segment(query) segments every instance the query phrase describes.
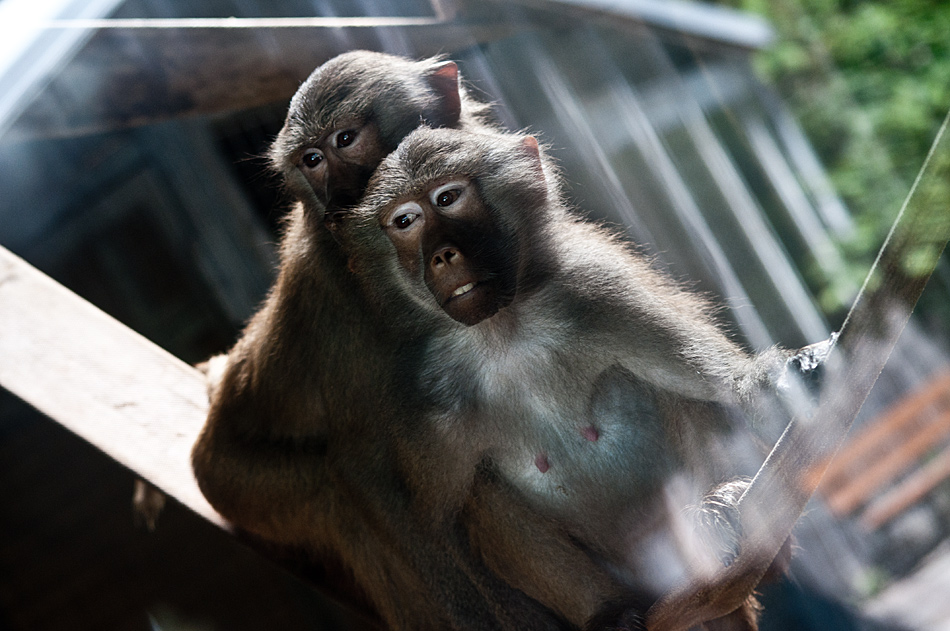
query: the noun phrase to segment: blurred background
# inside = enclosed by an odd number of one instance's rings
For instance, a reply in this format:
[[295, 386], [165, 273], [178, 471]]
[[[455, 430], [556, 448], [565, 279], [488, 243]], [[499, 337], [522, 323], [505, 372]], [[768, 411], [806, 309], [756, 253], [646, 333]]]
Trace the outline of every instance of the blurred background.
[[[950, 102], [950, 5], [934, 0], [725, 0], [720, 3], [647, 0], [0, 0], [0, 244], [188, 363], [228, 348], [272, 281], [280, 219], [289, 204], [260, 158], [282, 124], [288, 100], [313, 68], [338, 53], [361, 47], [417, 57], [441, 53], [457, 61], [476, 97], [494, 103], [497, 116], [509, 129], [528, 129], [551, 145], [576, 203], [589, 216], [619, 225], [670, 274], [716, 299], [734, 336], [751, 349], [819, 342], [840, 326], [930, 149]], [[130, 504], [134, 474], [0, 388], [0, 629], [358, 629], [358, 619], [173, 502], [152, 533], [134, 525]], [[950, 268], [944, 255], [839, 458], [796, 530], [798, 549], [789, 580], [765, 589], [763, 629], [950, 629], [950, 385], [947, 338], [950, 315]], [[950, 200], [950, 181], [924, 182], [935, 199]]]

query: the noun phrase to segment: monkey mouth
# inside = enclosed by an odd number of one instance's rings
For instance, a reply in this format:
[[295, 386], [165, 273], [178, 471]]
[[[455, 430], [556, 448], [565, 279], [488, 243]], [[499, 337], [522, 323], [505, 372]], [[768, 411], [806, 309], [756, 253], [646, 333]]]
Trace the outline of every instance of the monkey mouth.
[[492, 283], [484, 279], [469, 276], [460, 280], [456, 281], [460, 283], [454, 290], [443, 295], [441, 302], [442, 308], [449, 308], [453, 305], [460, 309], [471, 309], [472, 305], [480, 302], [489, 297], [491, 294]]
[[459, 287], [452, 292], [450, 298], [458, 297], [468, 293], [469, 292], [474, 289], [477, 283], [473, 281], [465, 284]]
[[508, 301], [498, 294], [495, 284], [488, 280], [482, 279], [480, 280], [468, 280], [451, 292], [441, 304], [444, 311], [455, 320], [469, 326], [476, 324], [494, 315], [501, 307], [506, 306]]

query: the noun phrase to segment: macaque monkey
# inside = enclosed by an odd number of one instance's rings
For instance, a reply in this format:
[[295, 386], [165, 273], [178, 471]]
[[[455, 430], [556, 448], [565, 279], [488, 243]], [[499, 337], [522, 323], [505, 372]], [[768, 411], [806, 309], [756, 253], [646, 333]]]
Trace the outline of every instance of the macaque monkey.
[[313, 220], [322, 220], [325, 211], [332, 213], [354, 207], [360, 200], [370, 177], [381, 160], [393, 150], [406, 135], [420, 125], [487, 130], [492, 129], [489, 106], [471, 99], [461, 83], [455, 62], [433, 59], [418, 61], [376, 52], [354, 51], [337, 56], [316, 69], [301, 86], [291, 102], [285, 123], [270, 151], [271, 160], [293, 194], [314, 216]]
[[348, 584], [336, 594], [348, 602], [369, 605], [390, 629], [434, 630], [451, 629], [548, 630], [572, 628], [565, 620], [502, 581], [468, 550], [464, 532], [444, 531], [434, 538], [414, 509], [412, 481], [406, 478], [403, 455], [394, 439], [396, 415], [389, 412], [401, 384], [394, 380], [395, 358], [405, 349], [379, 326], [329, 228], [357, 202], [377, 164], [420, 123], [489, 130], [487, 107], [472, 100], [462, 88], [455, 63], [430, 59], [418, 62], [363, 50], [338, 56], [315, 70], [291, 101], [285, 124], [270, 151], [272, 163], [297, 201], [287, 219], [280, 252], [280, 271], [274, 287], [231, 351], [206, 363], [211, 404], [207, 422], [192, 452], [192, 465], [200, 488], [212, 505], [237, 528], [253, 537], [301, 554]]
[[[793, 354], [775, 349], [753, 357], [742, 351], [717, 328], [706, 304], [666, 279], [610, 231], [574, 216], [563, 200], [558, 179], [532, 137], [486, 135], [457, 130], [419, 128], [379, 165], [360, 207], [346, 215], [336, 229], [351, 271], [373, 313], [375, 334], [399, 346], [387, 383], [399, 384], [389, 399], [391, 419], [404, 419], [394, 426], [414, 489], [413, 502], [432, 524], [462, 524], [474, 552], [505, 582], [580, 627], [635, 629], [646, 604], [672, 586], [661, 570], [682, 563], [676, 536], [678, 513], [690, 500], [699, 502], [721, 473], [708, 470], [706, 446], [722, 420], [723, 406], [748, 406], [760, 391], [773, 389]], [[742, 482], [731, 481], [703, 507], [727, 521], [741, 493]], [[710, 629], [756, 629], [755, 601], [751, 598], [745, 608], [709, 624]], [[686, 484], [686, 499], [671, 509], [669, 499], [674, 479]], [[542, 518], [515, 524], [509, 511]]]
[[[222, 460], [211, 460], [222, 453], [220, 434], [240, 432], [240, 448], [257, 449], [256, 441], [320, 451], [333, 423], [345, 424], [363, 398], [362, 379], [346, 379], [345, 356], [361, 347], [374, 347], [374, 325], [364, 318], [365, 307], [354, 287], [343, 256], [331, 233], [332, 217], [356, 205], [377, 165], [408, 133], [421, 124], [487, 128], [488, 107], [468, 97], [453, 62], [434, 59], [419, 61], [368, 51], [354, 51], [332, 58], [313, 72], [291, 100], [285, 123], [270, 150], [270, 161], [297, 202], [286, 220], [279, 277], [263, 306], [247, 326], [241, 339], [227, 355], [215, 357], [204, 365], [212, 401], [207, 427], [192, 456], [198, 482], [219, 511], [238, 525], [273, 540], [292, 539], [286, 518], [276, 519], [267, 498], [243, 491], [224, 499], [226, 482], [243, 474], [226, 470]], [[352, 372], [369, 375], [365, 382], [374, 385], [372, 365]], [[284, 485], [286, 478], [273, 479], [273, 486]], [[239, 457], [235, 467], [245, 468]]]
[[[666, 480], [690, 475], [704, 492], [719, 477], [702, 469], [704, 438], [718, 423], [718, 405], [746, 402], [779, 371], [786, 355], [778, 350], [753, 359], [742, 353], [714, 327], [703, 304], [666, 281], [606, 231], [572, 217], [561, 200], [557, 180], [534, 141], [503, 135], [487, 122], [487, 108], [466, 96], [453, 63], [356, 52], [335, 58], [317, 69], [296, 94], [270, 157], [297, 202], [286, 221], [278, 281], [232, 351], [210, 362], [211, 411], [192, 456], [196, 479], [211, 504], [238, 528], [256, 538], [292, 549], [337, 572], [355, 586], [342, 595], [365, 599], [390, 629], [633, 629], [663, 588], [648, 559], [670, 548]], [[478, 135], [425, 130], [402, 142], [419, 124], [484, 132]], [[377, 176], [369, 197], [363, 191], [379, 163], [398, 147]]]

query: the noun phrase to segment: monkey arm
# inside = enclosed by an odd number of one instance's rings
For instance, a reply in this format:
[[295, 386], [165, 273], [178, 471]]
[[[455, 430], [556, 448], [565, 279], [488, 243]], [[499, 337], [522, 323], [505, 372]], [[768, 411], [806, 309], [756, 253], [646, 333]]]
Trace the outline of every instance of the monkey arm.
[[[269, 540], [284, 543], [298, 543], [312, 538], [319, 528], [327, 500], [326, 443], [319, 418], [289, 409], [287, 401], [294, 401], [283, 389], [255, 378], [261, 362], [242, 339], [226, 360], [219, 356], [209, 362], [208, 371], [211, 406], [205, 426], [192, 451], [192, 464], [200, 489], [215, 509], [236, 526]], [[307, 429], [300, 417], [308, 418], [311, 426]], [[277, 380], [282, 385], [292, 387], [292, 382]], [[283, 418], [298, 419], [293, 424]]]
[[234, 414], [245, 415], [248, 411], [231, 409], [213, 411], [192, 453], [192, 464], [200, 489], [215, 509], [236, 526], [268, 540], [286, 544], [298, 544], [313, 540], [322, 523], [327, 501], [326, 443], [316, 437], [297, 439], [245, 434], [236, 431]]
[[563, 291], [573, 294], [560, 299], [560, 303], [577, 304], [585, 311], [585, 329], [578, 334], [600, 336], [590, 342], [606, 349], [622, 349], [621, 364], [640, 378], [666, 391], [690, 398], [727, 404], [746, 404], [760, 391], [774, 387], [793, 353], [779, 348], [771, 348], [754, 356], [747, 353], [726, 336], [714, 319], [715, 308], [701, 297], [684, 289], [655, 268], [643, 256], [599, 226], [569, 218], [560, 222], [557, 229], [571, 245], [563, 251]]
[[633, 315], [644, 334], [635, 348], [638, 353], [631, 360], [631, 369], [641, 371], [641, 377], [667, 390], [687, 397], [727, 404], [747, 405], [760, 391], [772, 389], [782, 375], [791, 353], [775, 346], [753, 356], [747, 353], [725, 335], [712, 318], [709, 307], [697, 296], [669, 288], [662, 292], [650, 292], [642, 298], [640, 304], [632, 306]]
[[[209, 381], [210, 409], [206, 424], [192, 452], [192, 463], [200, 488], [212, 505], [236, 525], [266, 539], [284, 543], [310, 541], [320, 529], [329, 494], [327, 443], [332, 416], [341, 424], [353, 399], [347, 387], [366, 389], [364, 383], [346, 384], [371, 371], [353, 369], [346, 373], [347, 357], [360, 333], [349, 334], [350, 328], [358, 329], [362, 310], [347, 301], [349, 286], [337, 286], [346, 260], [335, 254], [332, 237], [323, 230], [313, 235], [300, 203], [291, 212], [281, 253], [281, 271], [271, 292], [228, 355], [213, 358], [203, 366]], [[327, 325], [339, 319], [354, 325], [338, 333], [327, 334]]]

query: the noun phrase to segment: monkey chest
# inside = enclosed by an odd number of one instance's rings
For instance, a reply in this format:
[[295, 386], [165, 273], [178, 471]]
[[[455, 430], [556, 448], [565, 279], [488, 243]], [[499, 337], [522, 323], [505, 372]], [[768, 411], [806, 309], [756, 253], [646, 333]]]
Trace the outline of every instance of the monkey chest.
[[493, 383], [486, 384], [484, 409], [490, 417], [486, 422], [493, 434], [491, 454], [498, 469], [510, 482], [537, 501], [551, 507], [574, 511], [590, 506], [635, 504], [654, 494], [675, 466], [665, 423], [659, 412], [651, 389], [617, 365], [602, 370], [592, 378], [579, 379], [567, 369], [561, 379], [552, 379], [549, 371], [523, 370], [516, 379], [498, 375]]

